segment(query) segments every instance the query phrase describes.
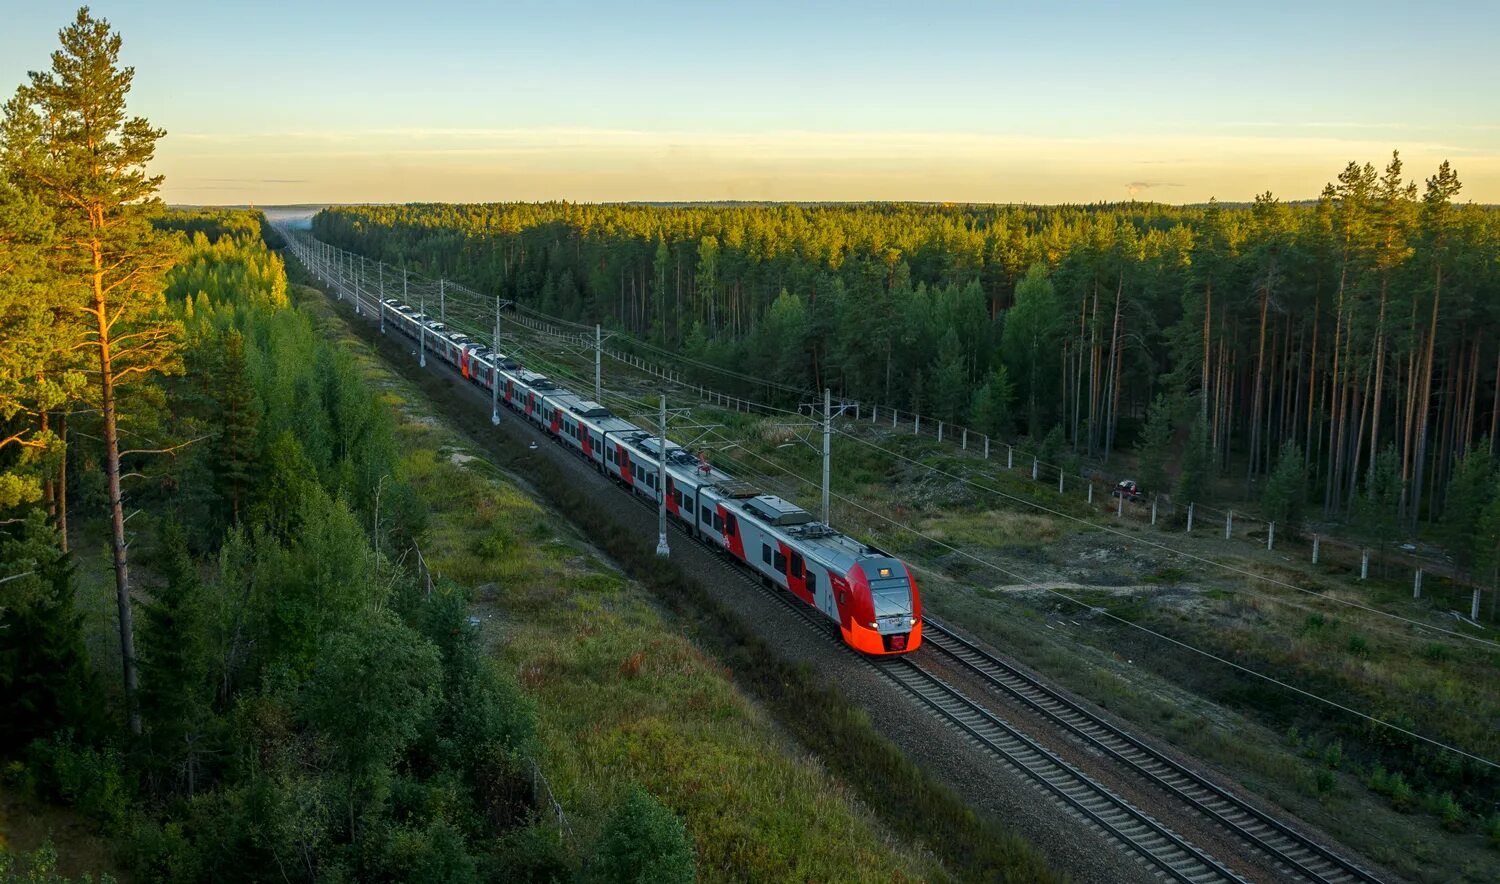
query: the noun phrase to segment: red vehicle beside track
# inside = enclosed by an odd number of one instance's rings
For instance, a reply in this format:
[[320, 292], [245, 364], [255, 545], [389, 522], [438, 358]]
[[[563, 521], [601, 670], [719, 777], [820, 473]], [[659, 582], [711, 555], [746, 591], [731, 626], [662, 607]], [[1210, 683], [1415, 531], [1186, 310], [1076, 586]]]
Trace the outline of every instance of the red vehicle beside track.
[[669, 517], [695, 538], [724, 552], [768, 584], [781, 587], [836, 625], [846, 645], [867, 654], [901, 654], [916, 650], [922, 642], [922, 614], [917, 584], [905, 562], [821, 523], [797, 504], [758, 491], [667, 439], [664, 458], [656, 435], [612, 414], [606, 407], [566, 390], [545, 376], [523, 369], [516, 361], [449, 330], [391, 299], [379, 305], [389, 324], [408, 337], [425, 345], [477, 386], [489, 391], [498, 382], [498, 399], [631, 492], [655, 503], [664, 500]]

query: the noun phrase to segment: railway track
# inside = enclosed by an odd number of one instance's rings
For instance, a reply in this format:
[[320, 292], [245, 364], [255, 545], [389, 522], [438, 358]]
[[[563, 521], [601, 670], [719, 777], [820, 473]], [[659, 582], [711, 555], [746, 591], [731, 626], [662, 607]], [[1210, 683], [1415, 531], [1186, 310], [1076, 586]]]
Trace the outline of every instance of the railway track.
[[[1070, 810], [1075, 815], [1091, 823], [1172, 880], [1189, 884], [1247, 880], [1162, 824], [971, 699], [909, 657], [874, 659], [850, 652], [852, 656], [871, 667], [918, 702], [926, 711], [958, 729]], [[835, 645], [848, 648], [836, 638], [829, 622], [787, 593], [746, 574], [727, 559], [721, 559], [722, 567], [781, 603]]]
[[[1246, 881], [1243, 877], [1010, 724], [909, 657], [874, 659], [852, 654], [916, 700], [926, 711], [962, 732], [1080, 818], [1091, 823], [1174, 882]], [[1377, 878], [1254, 809], [1054, 693], [929, 617], [924, 641], [998, 689], [1018, 699], [1225, 826], [1294, 873], [1319, 882], [1377, 882]], [[827, 620], [787, 594], [745, 573], [715, 549], [722, 567], [783, 604], [831, 642], [842, 647]], [[633, 501], [654, 510], [656, 505], [622, 488]], [[679, 541], [695, 540], [673, 523], [673, 532]]]
[[1129, 734], [1073, 702], [929, 617], [925, 619], [924, 646], [954, 661], [992, 687], [1012, 697], [1167, 792], [1273, 860], [1286, 873], [1311, 881], [1332, 884], [1378, 884], [1378, 877], [1255, 808], [1201, 776], [1136, 740]]

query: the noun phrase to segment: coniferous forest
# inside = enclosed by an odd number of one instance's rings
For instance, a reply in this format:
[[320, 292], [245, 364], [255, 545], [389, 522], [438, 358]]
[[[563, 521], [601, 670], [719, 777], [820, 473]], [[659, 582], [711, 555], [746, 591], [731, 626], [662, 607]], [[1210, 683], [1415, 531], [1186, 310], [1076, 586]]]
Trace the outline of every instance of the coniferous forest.
[[[122, 38], [85, 8], [61, 33], [61, 49], [6, 103], [0, 139], [0, 706], [0, 818], [66, 806], [77, 827], [108, 840], [110, 864], [144, 881], [358, 880], [462, 881], [566, 878], [573, 873], [556, 835], [534, 826], [535, 713], [512, 680], [479, 646], [465, 588], [417, 572], [405, 558], [427, 529], [427, 514], [398, 463], [392, 413], [342, 351], [290, 302], [286, 272], [255, 212], [167, 210], [154, 196], [163, 179], [145, 171], [164, 133], [126, 110], [134, 71], [118, 63]], [[606, 826], [584, 873], [604, 881], [639, 874], [668, 881], [691, 878], [693, 858], [681, 822], [650, 795], [636, 790]], [[0, 843], [0, 880], [57, 881], [58, 850], [45, 843], [32, 853]]]
[[[1280, 462], [1306, 464], [1306, 495], [1326, 516], [1402, 535], [1462, 507], [1465, 525], [1445, 531], [1465, 560], [1496, 558], [1474, 527], [1493, 492], [1490, 459], [1500, 413], [1500, 211], [1461, 202], [1462, 182], [1449, 164], [1414, 176], [1395, 153], [1383, 167], [1352, 161], [1314, 201], [1288, 204], [1266, 193], [1249, 205], [1170, 206], [1146, 204], [1041, 207], [936, 205], [581, 205], [565, 203], [343, 207], [325, 210], [314, 219], [316, 236], [364, 254], [468, 283], [564, 319], [608, 322], [682, 356], [800, 390], [830, 386], [838, 395], [923, 414], [1000, 438], [1016, 434], [1071, 445], [1079, 454], [1104, 462], [1135, 446], [1148, 452], [1140, 466], [1150, 488], [1200, 500], [1210, 476], [1239, 477], [1256, 496]], [[765, 399], [786, 394], [732, 375], [697, 370], [704, 382]], [[1482, 501], [1456, 501], [1453, 486], [1483, 485]]]
[[[1318, 537], [1451, 557], [1437, 576], [1500, 588], [1500, 208], [1466, 201], [1460, 163], [1411, 170], [1399, 155], [1353, 159], [1321, 190], [1234, 204], [498, 203], [331, 206], [311, 217], [318, 241], [485, 293], [530, 315], [610, 328], [618, 349], [670, 364], [713, 390], [791, 410], [819, 391], [967, 430], [1055, 460], [1058, 498], [1011, 494], [1023, 481], [919, 438], [887, 447], [848, 432], [864, 459], [822, 489], [910, 536], [897, 540], [778, 518], [802, 542], [739, 573], [711, 532], [665, 534], [673, 479], [637, 497], [537, 439], [566, 435], [499, 414], [498, 394], [474, 388], [474, 352], [445, 331], [462, 367], [429, 357], [431, 321], [410, 342], [313, 260], [301, 231], [251, 210], [166, 206], [157, 163], [167, 132], [134, 113], [121, 34], [85, 6], [0, 109], [0, 881], [61, 882], [103, 871], [142, 881], [690, 882], [696, 880], [1059, 880], [1151, 871], [1098, 831], [1075, 830], [988, 756], [963, 716], [922, 718], [934, 699], [859, 657], [802, 601], [773, 587], [834, 547], [912, 576], [888, 651], [919, 672], [946, 621], [1092, 706], [1273, 812], [1419, 880], [1487, 880], [1500, 835], [1494, 755], [1494, 614], [1469, 616], [1392, 578], [1318, 561]], [[1127, 521], [1123, 493], [1106, 523], [1092, 492], [1105, 469], [1173, 502], [1246, 503], [1271, 525], [1244, 550], [1188, 525], [1179, 548]], [[800, 464], [835, 461], [830, 420], [823, 448], [799, 444], [810, 424], [723, 410], [692, 427], [775, 469], [762, 491], [798, 486]], [[1196, 827], [1215, 822], [1088, 747], [1068, 727], [1034, 742]], [[511, 352], [572, 385], [572, 343], [528, 331]], [[1046, 704], [990, 690], [992, 709], [1015, 708], [1042, 735]], [[1276, 526], [1313, 532], [1309, 563], [1272, 544]], [[846, 579], [817, 583], [847, 622]], [[1086, 504], [1062, 498], [1075, 467], [1087, 471]], [[1233, 871], [1290, 870], [1269, 853]], [[793, 634], [777, 617], [801, 612], [818, 625]]]

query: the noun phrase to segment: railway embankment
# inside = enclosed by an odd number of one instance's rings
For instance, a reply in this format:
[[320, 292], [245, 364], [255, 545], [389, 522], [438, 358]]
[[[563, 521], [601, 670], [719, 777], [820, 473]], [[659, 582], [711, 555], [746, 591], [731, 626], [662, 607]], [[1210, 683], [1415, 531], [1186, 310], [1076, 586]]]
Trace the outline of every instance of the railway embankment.
[[653, 555], [655, 518], [593, 472], [510, 417], [494, 429], [474, 390], [439, 373], [406, 366], [405, 346], [308, 299], [332, 334], [343, 336], [402, 411], [423, 498], [434, 510], [434, 531], [424, 556], [436, 571], [480, 588], [478, 617], [490, 645], [537, 701], [560, 802], [586, 831], [591, 808], [622, 772], [645, 782], [684, 817], [700, 848], [700, 870], [729, 878], [763, 866], [765, 877], [848, 878], [1062, 879], [1057, 867], [1084, 881], [1145, 880], [1145, 871], [1098, 839], [1063, 833], [1057, 814], [1002, 777], [966, 775], [976, 749], [951, 732], [886, 705], [871, 706], [849, 697], [888, 694], [837, 644], [786, 619], [773, 602], [750, 599], [729, 567], [682, 535], [673, 535], [675, 558], [664, 563]]

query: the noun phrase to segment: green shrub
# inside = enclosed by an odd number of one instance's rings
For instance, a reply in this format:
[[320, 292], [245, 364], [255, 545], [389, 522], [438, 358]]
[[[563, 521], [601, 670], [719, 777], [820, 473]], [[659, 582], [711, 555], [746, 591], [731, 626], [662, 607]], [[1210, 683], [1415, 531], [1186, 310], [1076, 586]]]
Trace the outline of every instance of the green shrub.
[[1341, 741], [1336, 740], [1325, 747], [1323, 754], [1323, 763], [1331, 770], [1337, 769], [1341, 764], [1343, 756], [1343, 750]]
[[595, 848], [594, 855], [584, 869], [583, 881], [601, 884], [658, 884], [686, 884], [695, 880], [694, 851], [682, 821], [644, 790], [637, 787], [631, 790], [607, 823]]
[[1450, 792], [1446, 792], [1432, 796], [1429, 801], [1430, 809], [1439, 819], [1445, 828], [1454, 831], [1460, 831], [1465, 827], [1466, 816], [1461, 806]]
[[1443, 662], [1451, 658], [1451, 652], [1447, 645], [1439, 643], [1429, 643], [1422, 651], [1424, 658], [1432, 662]]
[[474, 859], [467, 853], [462, 835], [444, 820], [438, 820], [421, 829], [409, 828], [394, 828], [386, 834], [382, 858], [382, 878], [393, 881], [412, 882], [416, 884], [477, 884], [479, 879]]
[[[75, 880], [56, 873], [57, 853], [49, 841], [44, 841], [35, 852], [14, 852], [0, 848], [0, 880], [9, 884], [71, 884]], [[92, 875], [85, 874], [76, 880], [81, 884], [93, 884]], [[101, 874], [98, 884], [112, 884], [114, 879], [106, 874]]]
[[541, 823], [515, 828], [501, 838], [491, 860], [493, 867], [487, 877], [492, 881], [503, 881], [509, 884], [548, 884], [572, 880], [573, 873], [557, 829]]
[[183, 825], [178, 822], [170, 822], [163, 826], [138, 815], [129, 837], [121, 846], [121, 855], [136, 879], [146, 881], [192, 881], [201, 878], [201, 859], [196, 849], [185, 835]]
[[1398, 811], [1407, 812], [1412, 808], [1414, 794], [1410, 786], [1405, 782], [1404, 778], [1398, 771], [1390, 775], [1388, 793], [1393, 807]]
[[1316, 771], [1315, 783], [1317, 791], [1320, 795], [1326, 795], [1332, 792], [1336, 784], [1336, 779], [1333, 771], [1326, 768], [1322, 768]]
[[125, 821], [130, 800], [130, 790], [124, 777], [120, 758], [114, 749], [97, 750], [91, 747], [73, 745], [71, 735], [60, 735], [51, 739], [34, 742], [28, 750], [29, 763], [39, 791], [47, 798], [66, 803], [97, 822], [106, 830], [117, 830]]
[[1368, 641], [1361, 635], [1356, 634], [1350, 636], [1347, 645], [1349, 653], [1358, 656], [1368, 655], [1369, 651]]

